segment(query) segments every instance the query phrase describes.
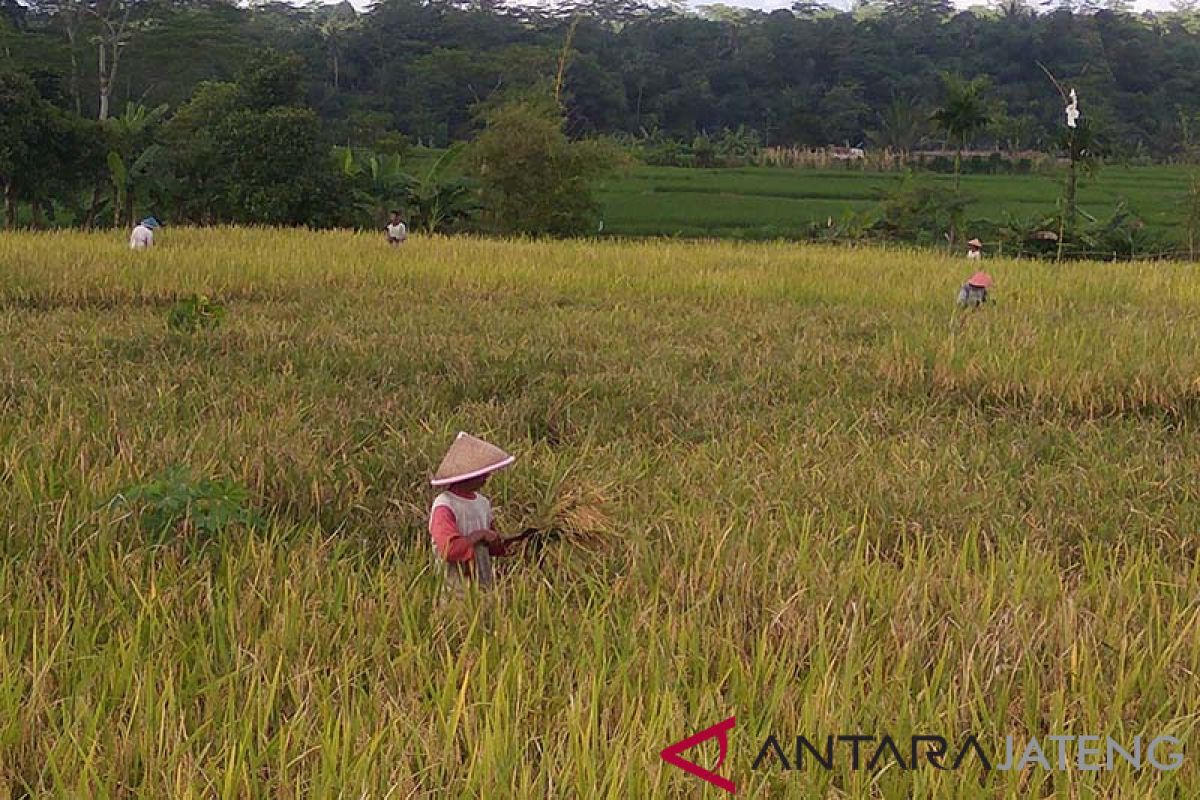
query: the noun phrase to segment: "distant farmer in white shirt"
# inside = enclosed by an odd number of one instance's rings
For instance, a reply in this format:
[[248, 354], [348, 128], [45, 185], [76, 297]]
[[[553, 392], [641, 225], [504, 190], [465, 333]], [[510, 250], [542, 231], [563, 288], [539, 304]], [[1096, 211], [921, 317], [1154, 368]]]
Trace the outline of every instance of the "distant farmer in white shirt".
[[975, 238], [967, 242], [968, 249], [967, 256], [968, 260], [980, 260], [982, 257], [982, 243], [979, 239]]
[[391, 219], [389, 223], [386, 227], [388, 243], [393, 246], [398, 246], [407, 240], [407, 229], [402, 217], [401, 212], [394, 209], [391, 213]]
[[153, 217], [147, 217], [140, 222], [133, 230], [130, 239], [130, 248], [134, 250], [146, 249], [152, 246], [154, 242], [153, 231], [160, 227], [160, 223]]

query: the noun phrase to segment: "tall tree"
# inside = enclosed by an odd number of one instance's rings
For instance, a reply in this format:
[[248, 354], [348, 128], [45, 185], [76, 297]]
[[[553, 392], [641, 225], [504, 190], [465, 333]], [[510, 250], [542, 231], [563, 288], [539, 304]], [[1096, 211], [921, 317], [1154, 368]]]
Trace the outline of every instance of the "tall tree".
[[36, 170], [37, 137], [44, 125], [45, 109], [34, 84], [27, 76], [10, 70], [0, 71], [0, 181], [3, 191], [6, 227], [13, 228], [17, 222], [17, 208], [22, 181]]
[[204, 223], [222, 221], [246, 223], [331, 225], [340, 221], [339, 207], [342, 190], [330, 146], [315, 112], [302, 104], [305, 71], [301, 59], [267, 50], [259, 54], [248, 64], [236, 83], [208, 83], [170, 120], [163, 133], [169, 151], [166, 158], [179, 190], [178, 215]]
[[98, 21], [99, 30], [92, 40], [97, 46], [98, 110], [98, 119], [105, 120], [109, 117], [110, 101], [115, 84], [122, 55], [129, 44], [133, 23], [132, 16], [136, 0], [95, 0], [85, 8]]
[[80, 42], [86, 21], [87, 7], [86, 0], [37, 0], [31, 5], [35, 10], [48, 16], [52, 21], [52, 26], [60, 30], [67, 42], [67, 47], [70, 63], [69, 90], [76, 114], [83, 115], [83, 106], [81, 82], [82, 80], [79, 60], [80, 50]]
[[68, 198], [77, 193], [103, 159], [103, 137], [98, 125], [65, 113], [41, 97], [33, 80], [24, 74], [0, 68], [0, 188], [3, 192], [5, 225], [12, 228], [18, 221], [18, 207], [23, 202], [29, 202], [34, 223], [38, 225], [55, 195]]

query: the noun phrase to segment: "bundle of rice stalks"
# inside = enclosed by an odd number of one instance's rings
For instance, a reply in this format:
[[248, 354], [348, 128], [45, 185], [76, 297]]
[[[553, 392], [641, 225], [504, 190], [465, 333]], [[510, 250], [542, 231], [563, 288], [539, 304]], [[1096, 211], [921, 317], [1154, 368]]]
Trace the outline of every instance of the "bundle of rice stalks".
[[519, 538], [529, 542], [530, 552], [538, 552], [546, 543], [562, 541], [591, 550], [602, 548], [614, 538], [615, 527], [605, 509], [609, 501], [608, 492], [610, 487], [576, 479], [566, 480], [573, 469], [568, 468], [548, 485], [545, 493], [534, 513], [530, 515], [531, 525], [522, 532]]

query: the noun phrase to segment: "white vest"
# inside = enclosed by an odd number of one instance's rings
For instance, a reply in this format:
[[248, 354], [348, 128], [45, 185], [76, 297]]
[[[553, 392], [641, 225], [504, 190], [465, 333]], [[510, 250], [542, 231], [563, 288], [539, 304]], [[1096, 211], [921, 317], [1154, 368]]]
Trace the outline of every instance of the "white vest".
[[[490, 500], [476, 491], [474, 499], [464, 498], [450, 491], [446, 491], [439, 495], [432, 504], [430, 515], [431, 525], [433, 512], [440, 507], [449, 508], [454, 515], [460, 535], [466, 536], [480, 529], [488, 529], [492, 522], [492, 510]], [[482, 586], [490, 585], [493, 578], [489, 551], [485, 542], [474, 546], [474, 567], [475, 577]], [[444, 565], [447, 582], [456, 585], [462, 582], [464, 575], [459, 565], [445, 561], [437, 554], [435, 545], [434, 552], [435, 559]]]
[[139, 224], [133, 229], [130, 239], [130, 248], [135, 250], [140, 249], [144, 249], [153, 245], [153, 233], [151, 229], [143, 225]]

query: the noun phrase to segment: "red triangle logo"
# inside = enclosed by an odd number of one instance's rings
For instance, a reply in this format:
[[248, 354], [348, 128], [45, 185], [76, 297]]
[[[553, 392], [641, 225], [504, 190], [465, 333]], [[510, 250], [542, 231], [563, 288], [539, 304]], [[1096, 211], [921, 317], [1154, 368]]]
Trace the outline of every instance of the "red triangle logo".
[[728, 792], [736, 794], [736, 786], [732, 781], [681, 757], [681, 753], [703, 742], [713, 738], [719, 738], [720, 753], [716, 768], [720, 768], [725, 760], [728, 750], [728, 732], [734, 728], [736, 717], [731, 717], [725, 720], [671, 745], [660, 752], [661, 759], [699, 778]]

